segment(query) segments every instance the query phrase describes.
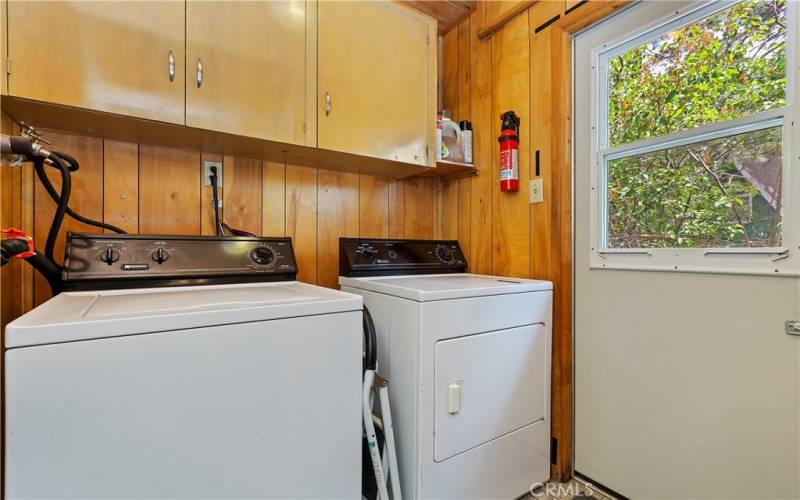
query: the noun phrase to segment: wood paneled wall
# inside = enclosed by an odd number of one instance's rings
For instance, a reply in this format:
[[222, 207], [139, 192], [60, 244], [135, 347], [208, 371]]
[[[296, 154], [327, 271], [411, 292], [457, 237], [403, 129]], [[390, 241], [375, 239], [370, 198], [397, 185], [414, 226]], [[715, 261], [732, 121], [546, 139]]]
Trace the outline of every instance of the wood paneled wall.
[[[531, 226], [531, 207], [528, 202], [528, 180], [530, 176], [531, 136], [529, 11], [524, 11], [488, 40], [479, 40], [475, 13], [444, 35], [444, 72], [443, 107], [451, 112], [455, 120], [472, 120], [474, 162], [480, 172], [476, 177], [444, 182], [442, 188], [442, 232], [444, 237], [457, 237], [466, 250], [472, 272], [513, 276], [550, 278], [549, 274], [532, 271], [531, 240], [536, 240], [543, 228]], [[514, 110], [521, 119], [519, 162], [520, 170], [520, 190], [516, 193], [501, 193], [499, 187], [498, 136], [501, 112]]]
[[[552, 384], [552, 436], [558, 440], [558, 453], [551, 471], [553, 478], [563, 480], [571, 476], [572, 434], [572, 276], [571, 55], [571, 34], [606, 16], [626, 3], [617, 1], [565, 2], [561, 0], [540, 0], [507, 21], [488, 37], [480, 37], [482, 6], [445, 34], [443, 41], [443, 108], [449, 110], [454, 120], [471, 120], [473, 127], [473, 157], [480, 174], [471, 178], [444, 182], [441, 188], [441, 227], [443, 237], [456, 237], [466, 251], [472, 272], [550, 280], [554, 283], [553, 357]], [[516, 193], [502, 193], [499, 187], [499, 150], [500, 114], [513, 109], [521, 119], [519, 153], [520, 190]], [[544, 203], [529, 204], [529, 179], [541, 178], [544, 185]]]
[[[112, 223], [131, 233], [212, 235], [214, 231], [210, 188], [202, 185], [202, 160], [223, 160], [222, 216], [229, 225], [262, 235], [293, 237], [299, 268], [298, 280], [330, 287], [338, 287], [338, 237], [345, 236], [429, 238], [439, 237], [439, 181], [431, 178], [403, 180], [341, 172], [190, 151], [127, 143], [44, 131], [45, 137], [52, 141], [51, 149], [69, 153], [80, 161], [80, 170], [73, 174], [73, 190], [69, 206], [85, 216]], [[30, 163], [20, 167], [2, 166], [2, 227], [15, 226], [32, 233], [38, 247], [43, 248], [55, 206], [38, 180], [33, 177]], [[2, 269], [2, 325], [50, 297], [47, 282], [16, 260]], [[96, 230], [67, 218], [55, 254], [62, 257], [65, 231], [92, 231]], [[9, 118], [3, 115], [3, 131], [14, 130]], [[50, 178], [59, 187], [56, 174]]]
[[[547, 279], [554, 282], [554, 320], [552, 390], [552, 435], [559, 440], [557, 460], [551, 477], [563, 480], [571, 475], [572, 402], [571, 289], [572, 264], [571, 215], [571, 34], [608, 15], [626, 3], [622, 1], [571, 2], [540, 0], [481, 40], [476, 12], [444, 34], [442, 108], [449, 109], [456, 120], [469, 119], [473, 124], [473, 154], [479, 176], [441, 183], [435, 179], [399, 180], [179, 150], [47, 132], [55, 149], [70, 153], [81, 162], [81, 171], [75, 174], [71, 206], [82, 214], [110, 222], [134, 233], [214, 234], [209, 188], [201, 185], [202, 159], [224, 161], [223, 216], [230, 225], [265, 235], [288, 235], [294, 238], [301, 280], [335, 288], [338, 274], [338, 237], [343, 236], [429, 238], [458, 238], [467, 257], [471, 272]], [[38, 245], [43, 246], [54, 207], [29, 167], [0, 169], [0, 208], [3, 227], [16, 226], [34, 234]], [[1, 269], [2, 325], [47, 298], [47, 284], [19, 261]], [[500, 193], [497, 137], [501, 113], [513, 109], [522, 119], [520, 138], [520, 192]], [[530, 206], [527, 180], [540, 176], [544, 183], [544, 203]], [[7, 115], [2, 116], [3, 133], [15, 132]], [[561, 18], [536, 34], [535, 29], [561, 12]], [[89, 230], [71, 220], [64, 228]], [[63, 253], [63, 237], [57, 253]]]

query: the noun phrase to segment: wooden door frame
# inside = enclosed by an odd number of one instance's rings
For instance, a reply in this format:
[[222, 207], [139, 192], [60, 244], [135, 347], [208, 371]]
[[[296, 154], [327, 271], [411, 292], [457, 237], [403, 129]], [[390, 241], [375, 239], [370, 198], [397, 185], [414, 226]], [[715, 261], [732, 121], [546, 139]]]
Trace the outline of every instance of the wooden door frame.
[[580, 2], [574, 15], [564, 15], [549, 28], [552, 41], [551, 113], [554, 125], [551, 142], [554, 169], [552, 183], [554, 223], [555, 228], [552, 253], [556, 264], [555, 275], [564, 278], [554, 280], [553, 338], [552, 353], [552, 391], [551, 400], [552, 436], [558, 440], [557, 449], [553, 454], [555, 462], [551, 467], [551, 480], [566, 481], [572, 477], [574, 454], [573, 327], [574, 314], [573, 305], [573, 284], [574, 280], [573, 245], [573, 142], [572, 42], [574, 35], [628, 5], [630, 0]]

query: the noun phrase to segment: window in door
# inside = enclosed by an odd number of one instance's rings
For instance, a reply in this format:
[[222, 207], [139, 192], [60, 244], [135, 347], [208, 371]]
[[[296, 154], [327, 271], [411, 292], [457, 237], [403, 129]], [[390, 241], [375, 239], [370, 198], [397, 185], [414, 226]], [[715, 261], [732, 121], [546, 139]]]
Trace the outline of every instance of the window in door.
[[798, 250], [798, 223], [796, 156], [789, 151], [796, 140], [794, 101], [797, 69], [794, 55], [797, 27], [794, 2], [781, 0], [700, 3], [628, 36], [618, 43], [595, 49], [594, 141], [592, 267], [770, 273], [795, 272], [781, 263]]

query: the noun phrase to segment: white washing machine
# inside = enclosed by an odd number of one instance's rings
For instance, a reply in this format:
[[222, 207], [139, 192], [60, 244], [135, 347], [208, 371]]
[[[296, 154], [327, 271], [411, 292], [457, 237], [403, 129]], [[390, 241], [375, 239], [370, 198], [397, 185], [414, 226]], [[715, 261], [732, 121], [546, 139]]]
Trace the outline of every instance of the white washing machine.
[[359, 296], [294, 281], [296, 266], [289, 238], [220, 238], [70, 234], [64, 275], [69, 289], [9, 324], [6, 331], [5, 377], [5, 494], [9, 498], [356, 498], [360, 497], [361, 439], [362, 300]]
[[388, 379], [389, 391], [403, 494], [416, 498], [516, 498], [550, 477], [550, 398], [552, 283], [543, 281], [465, 274], [466, 262], [456, 241], [345, 239], [340, 240], [340, 289], [361, 295], [375, 322], [378, 339], [378, 372]]

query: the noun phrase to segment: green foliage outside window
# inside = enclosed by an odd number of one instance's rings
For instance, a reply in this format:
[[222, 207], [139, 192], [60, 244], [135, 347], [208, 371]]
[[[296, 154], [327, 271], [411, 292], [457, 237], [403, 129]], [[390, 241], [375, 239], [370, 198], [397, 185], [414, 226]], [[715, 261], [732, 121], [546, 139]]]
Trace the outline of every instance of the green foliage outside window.
[[[608, 64], [608, 115], [609, 145], [614, 146], [707, 124], [726, 121], [786, 105], [786, 0], [747, 0], [609, 59]], [[608, 202], [608, 246], [612, 248], [771, 247], [781, 245], [782, 203], [782, 127], [776, 127], [610, 161], [607, 172]]]

